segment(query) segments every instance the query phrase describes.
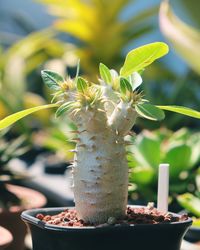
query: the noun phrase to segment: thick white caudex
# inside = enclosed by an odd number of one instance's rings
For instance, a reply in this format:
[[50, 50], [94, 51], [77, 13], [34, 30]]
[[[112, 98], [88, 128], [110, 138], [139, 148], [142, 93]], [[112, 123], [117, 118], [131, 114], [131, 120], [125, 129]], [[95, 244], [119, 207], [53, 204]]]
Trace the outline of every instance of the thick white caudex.
[[[72, 117], [77, 127], [77, 146], [76, 146], [74, 163], [72, 167], [73, 179], [73, 188], [76, 207], [79, 218], [80, 218], [91, 223], [104, 223], [111, 217], [119, 218], [124, 216], [126, 211], [128, 188], [128, 167], [126, 157], [126, 153], [124, 137], [131, 129], [137, 117], [135, 110], [132, 108], [130, 103], [120, 102], [116, 96], [108, 97], [103, 93], [101, 96], [101, 101], [96, 103], [93, 108], [89, 107], [81, 107], [74, 117]], [[120, 103], [116, 105], [116, 99]], [[111, 109], [114, 111], [109, 115]], [[102, 90], [105, 90], [104, 86], [102, 86]]]

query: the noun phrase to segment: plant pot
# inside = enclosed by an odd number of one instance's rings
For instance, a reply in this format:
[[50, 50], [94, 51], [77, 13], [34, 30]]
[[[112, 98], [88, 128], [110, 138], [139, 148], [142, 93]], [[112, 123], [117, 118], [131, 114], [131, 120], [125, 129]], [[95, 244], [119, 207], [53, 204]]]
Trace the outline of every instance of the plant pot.
[[0, 227], [0, 250], [3, 250], [4, 249], [12, 242], [13, 238], [11, 233], [6, 229], [2, 227]]
[[185, 239], [191, 242], [196, 242], [200, 241], [200, 227], [198, 227], [192, 226], [187, 232], [185, 236]]
[[21, 217], [29, 227], [31, 231], [33, 244], [33, 250], [69, 250], [117, 250], [126, 249], [130, 247], [135, 250], [145, 250], [149, 249], [160, 250], [179, 250], [183, 236], [192, 223], [191, 219], [181, 222], [176, 222], [168, 224], [140, 225], [127, 226], [123, 225], [117, 226], [91, 227], [82, 227], [78, 228], [72, 227], [62, 227], [45, 224], [34, 216], [39, 213], [54, 215], [64, 210], [67, 208], [46, 208], [42, 209], [39, 209], [24, 211]]
[[13, 237], [13, 241], [7, 249], [8, 250], [24, 250], [24, 240], [26, 233], [26, 227], [22, 221], [21, 222], [20, 216], [21, 212], [27, 209], [43, 207], [46, 203], [46, 198], [40, 193], [34, 190], [27, 188], [19, 186], [11, 185], [7, 185], [7, 187], [9, 191], [14, 193], [18, 197], [23, 200], [25, 204], [23, 207], [17, 206], [13, 206], [8, 210], [6, 210], [0, 209], [0, 225], [4, 227], [10, 231], [12, 233]]

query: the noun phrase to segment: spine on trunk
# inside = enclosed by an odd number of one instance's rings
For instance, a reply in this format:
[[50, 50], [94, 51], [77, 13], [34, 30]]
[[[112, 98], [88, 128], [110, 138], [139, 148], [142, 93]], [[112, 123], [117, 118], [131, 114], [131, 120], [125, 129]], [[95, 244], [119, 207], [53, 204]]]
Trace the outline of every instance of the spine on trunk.
[[107, 118], [104, 112], [94, 110], [92, 113], [88, 112], [81, 116], [80, 126], [78, 128], [78, 140], [72, 174], [73, 172], [74, 188], [73, 186], [76, 207], [79, 218], [92, 223], [104, 223], [111, 217], [119, 218], [124, 216], [125, 214], [127, 202], [128, 176], [128, 168], [126, 158], [126, 154], [123, 136], [118, 135], [107, 123]]

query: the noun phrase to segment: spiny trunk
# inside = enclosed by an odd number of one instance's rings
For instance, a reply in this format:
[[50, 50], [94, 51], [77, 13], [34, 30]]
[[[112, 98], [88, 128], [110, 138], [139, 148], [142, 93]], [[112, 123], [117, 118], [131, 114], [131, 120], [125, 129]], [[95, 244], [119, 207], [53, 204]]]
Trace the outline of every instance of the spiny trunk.
[[126, 159], [126, 155], [123, 137], [119, 135], [109, 127], [105, 127], [104, 118], [102, 115], [98, 121], [99, 127], [96, 128], [95, 120], [93, 119], [87, 122], [82, 122], [83, 125], [79, 124], [79, 135], [73, 170], [74, 190], [75, 203], [79, 218], [91, 223], [105, 223], [109, 217], [113, 217], [117, 218], [125, 216], [127, 201], [128, 177], [128, 168]]

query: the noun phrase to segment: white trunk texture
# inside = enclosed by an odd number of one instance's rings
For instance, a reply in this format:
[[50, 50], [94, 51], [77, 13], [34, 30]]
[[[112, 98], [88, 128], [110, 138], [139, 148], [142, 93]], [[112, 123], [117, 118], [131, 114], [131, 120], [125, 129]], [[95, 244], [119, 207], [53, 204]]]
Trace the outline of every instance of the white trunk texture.
[[100, 112], [91, 113], [87, 112], [87, 115], [81, 117], [77, 125], [79, 130], [78, 135], [78, 140], [72, 173], [73, 173], [73, 181], [74, 183], [73, 188], [76, 208], [79, 218], [91, 223], [105, 223], [110, 217], [119, 218], [125, 216], [127, 202], [128, 188], [128, 167], [126, 158], [126, 154], [124, 138], [117, 133], [107, 125], [107, 119], [105, 114]]

